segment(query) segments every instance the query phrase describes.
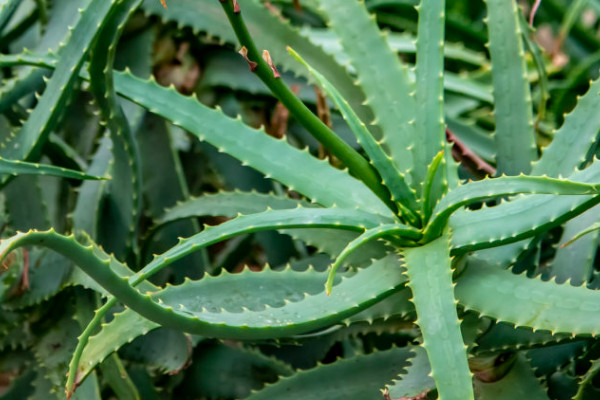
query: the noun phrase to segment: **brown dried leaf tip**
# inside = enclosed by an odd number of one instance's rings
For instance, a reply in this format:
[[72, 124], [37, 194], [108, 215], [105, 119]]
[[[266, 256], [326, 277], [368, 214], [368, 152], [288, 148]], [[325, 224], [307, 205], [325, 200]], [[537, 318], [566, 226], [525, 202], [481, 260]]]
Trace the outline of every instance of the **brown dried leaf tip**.
[[275, 78], [280, 78], [281, 76], [280, 74], [276, 68], [271, 58], [270, 54], [267, 50], [263, 50], [262, 56], [264, 60], [269, 66], [271, 69], [273, 73]]
[[251, 61], [248, 57], [248, 49], [244, 46], [242, 46], [238, 53], [246, 60], [249, 66], [251, 71], [254, 72], [257, 68], [258, 64], [255, 62]]

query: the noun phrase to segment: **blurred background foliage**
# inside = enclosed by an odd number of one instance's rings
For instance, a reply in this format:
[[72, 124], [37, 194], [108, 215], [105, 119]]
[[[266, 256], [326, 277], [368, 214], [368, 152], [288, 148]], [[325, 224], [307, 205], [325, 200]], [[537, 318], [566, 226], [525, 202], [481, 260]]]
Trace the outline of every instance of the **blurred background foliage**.
[[[397, 320], [393, 334], [375, 325], [355, 326], [351, 331], [303, 338], [302, 343], [268, 343], [245, 346], [237, 342], [220, 342], [159, 329], [121, 348], [118, 358], [108, 358], [100, 369], [95, 388], [80, 388], [76, 395], [83, 399], [101, 398], [184, 399], [239, 399], [297, 369], [307, 369], [345, 357], [412, 343], [417, 336], [413, 325]], [[161, 85], [171, 85], [184, 94], [196, 94], [204, 104], [218, 108], [254, 127], [265, 126], [268, 134], [286, 139], [295, 146], [308, 148], [316, 157], [327, 158], [328, 154], [286, 111], [239, 57], [223, 13], [199, 16], [177, 14], [177, 0], [171, 0], [169, 11], [163, 10], [158, 0], [146, 0], [129, 22], [118, 46], [116, 69], [128, 69], [143, 78], [153, 75]], [[10, 261], [20, 268], [0, 267], [0, 298], [4, 302], [0, 318], [0, 399], [40, 399], [63, 398], [63, 377], [78, 336], [97, 300], [91, 291], [73, 285], [75, 271], [64, 259], [45, 250], [15, 253]], [[148, 230], [165, 209], [188, 197], [233, 190], [285, 193], [285, 188], [232, 158], [132, 104], [125, 104], [142, 153], [144, 214], [140, 223], [140, 265], [175, 244], [178, 236], [190, 236], [203, 223], [218, 224], [220, 216], [178, 222], [150, 237]], [[544, 148], [552, 139], [552, 135], [600, 69], [600, 0], [542, 0], [526, 38], [528, 73], [538, 118], [536, 126], [538, 144]], [[451, 0], [447, 7], [446, 108], [448, 128], [491, 169], [494, 152], [490, 61], [486, 46], [485, 5], [482, 0]], [[493, 358], [481, 357], [471, 366], [482, 381], [493, 381], [514, 350], [523, 347], [550, 399], [571, 399], [581, 379], [591, 381], [581, 399], [600, 399], [600, 375], [595, 374], [600, 350], [597, 341], [584, 339], [528, 347], [505, 342], [506, 352], [498, 356], [497, 338], [510, 326], [496, 325], [478, 345], [482, 354], [493, 351]], [[184, 277], [199, 278], [205, 273], [234, 272], [292, 263], [293, 267], [325, 269], [332, 260], [319, 249], [274, 231], [238, 237], [181, 260], [154, 278], [154, 284], [181, 283]], [[70, 229], [78, 192], [84, 191], [85, 183], [48, 177], [18, 177], [2, 191], [0, 221], [3, 238], [23, 229], [53, 227], [62, 233]], [[0, 5], [0, 52], [14, 55], [28, 49], [41, 52], [58, 47], [80, 8], [85, 8], [88, 0], [1, 0]], [[85, 83], [79, 83], [80, 87], [43, 150], [42, 161], [83, 171], [92, 165], [101, 175], [106, 169], [102, 156], [104, 131]], [[6, 136], [23, 122], [27, 112], [36, 102], [35, 92], [43, 88], [42, 72], [29, 67], [3, 68], [0, 92], [0, 135]], [[389, 43], [407, 63], [414, 63], [414, 42], [417, 26], [416, 0], [365, 0], [380, 26], [388, 31]], [[341, 46], [326, 28], [326, 23], [314, 0], [274, 0], [262, 2], [269, 10], [297, 27], [300, 33], [335, 56], [340, 63], [347, 66]], [[352, 145], [358, 147], [338, 112], [331, 110], [322, 94], [301, 78], [285, 72], [284, 77], [302, 99]], [[543, 272], [544, 262], [552, 258], [558, 236], [550, 234], [538, 252], [517, 266], [535, 275]], [[110, 205], [103, 203], [103, 209], [82, 211], [99, 214], [99, 241], [109, 233], [105, 225], [110, 219]], [[481, 177], [485, 169], [466, 158], [461, 171], [464, 177]], [[533, 1], [521, 1], [524, 26], [528, 25]], [[131, 377], [122, 381], [110, 373], [123, 369]], [[599, 270], [600, 258], [596, 257], [596, 274]]]

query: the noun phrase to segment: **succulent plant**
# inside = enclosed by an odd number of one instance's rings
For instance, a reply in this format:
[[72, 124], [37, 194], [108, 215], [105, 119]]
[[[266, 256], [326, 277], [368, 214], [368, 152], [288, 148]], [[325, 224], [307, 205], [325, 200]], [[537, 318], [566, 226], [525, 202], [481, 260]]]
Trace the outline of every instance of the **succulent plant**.
[[[54, 0], [52, 10], [42, 1], [2, 38], [15, 38], [35, 20], [46, 26], [37, 48], [0, 55], [0, 64], [10, 75], [0, 91], [0, 111], [13, 131], [0, 145], [0, 165], [8, 231], [0, 245], [5, 271], [0, 274], [2, 371], [17, 371], [5, 398], [65, 397], [99, 399], [104, 381], [118, 398], [180, 398], [317, 399], [511, 399], [525, 395], [531, 399], [592, 399], [595, 395], [600, 305], [594, 266], [600, 187], [600, 165], [595, 159], [600, 85], [595, 81], [542, 150], [540, 145], [549, 135], [547, 66], [515, 0], [485, 0], [489, 61], [483, 54], [446, 41], [448, 9], [455, 7], [442, 0], [420, 1], [415, 43], [383, 33], [368, 9], [413, 7], [413, 1], [311, 0], [301, 5], [328, 28], [294, 28], [273, 4], [252, 0], [181, 0], [168, 3], [136, 0]], [[236, 45], [240, 57], [213, 58], [235, 66], [225, 83], [273, 97], [296, 125], [286, 137], [275, 137], [184, 94], [185, 89], [161, 86], [151, 74], [155, 30], [135, 24], [137, 9]], [[199, 140], [240, 161], [227, 168], [252, 167], [272, 191], [233, 190], [189, 196], [190, 171], [184, 169], [173, 139], [178, 134], [182, 151], [190, 159]], [[207, 247], [216, 245], [236, 247], [217, 260], [226, 264], [244, 249], [245, 236], [274, 230], [294, 239], [264, 239], [265, 247], [292, 246], [299, 259], [281, 267], [262, 266], [232, 273], [210, 262]], [[17, 1], [0, 2], [0, 33], [19, 9]], [[479, 71], [463, 77], [447, 64], [451, 60], [482, 65]], [[316, 84], [324, 94], [315, 114], [305, 83]], [[391, 48], [400, 42], [414, 52], [414, 69]], [[584, 6], [576, 3], [563, 27], [567, 37]], [[175, 375], [159, 392], [153, 379], [157, 371]], [[39, 174], [69, 179], [46, 183], [43, 197], [38, 195]], [[492, 128], [493, 134], [465, 123], [467, 113]], [[99, 117], [87, 115], [83, 100], [91, 96]], [[283, 9], [294, 13], [299, 4], [282, 1]], [[330, 107], [346, 121], [327, 119]], [[315, 148], [330, 157], [315, 158]], [[346, 357], [328, 361], [328, 353]], [[302, 84], [296, 94], [289, 82]], [[223, 175], [235, 181], [237, 172]]]

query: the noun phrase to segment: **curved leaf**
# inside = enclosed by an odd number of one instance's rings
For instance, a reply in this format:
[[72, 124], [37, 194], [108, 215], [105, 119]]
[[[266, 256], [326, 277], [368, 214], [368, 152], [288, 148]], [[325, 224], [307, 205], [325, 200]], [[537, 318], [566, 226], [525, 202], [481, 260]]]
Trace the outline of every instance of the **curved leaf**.
[[263, 400], [288, 397], [297, 400], [362, 400], [381, 396], [380, 390], [386, 383], [405, 369], [413, 347], [406, 347], [387, 350], [340, 360], [328, 365], [320, 365], [310, 370], [300, 371], [289, 377], [280, 379], [277, 383], [270, 385], [248, 397], [247, 400]]
[[458, 279], [455, 291], [457, 299], [465, 308], [474, 310], [484, 315], [518, 326], [525, 326], [538, 330], [545, 330], [555, 333], [569, 333], [577, 335], [598, 335], [600, 328], [595, 317], [600, 310], [600, 292], [581, 287], [575, 287], [566, 284], [560, 285], [552, 281], [545, 282], [539, 279], [532, 279], [514, 274], [510, 271], [490, 266], [472, 259], [467, 269]]
[[105, 180], [110, 178], [91, 175], [74, 170], [48, 165], [27, 162], [16, 160], [8, 160], [0, 157], [0, 174], [17, 175], [43, 175], [59, 177], [71, 179], [88, 180]]
[[600, 184], [591, 184], [575, 182], [566, 180], [543, 177], [525, 176], [521, 175], [516, 177], [506, 177], [492, 178], [468, 183], [453, 189], [435, 206], [432, 220], [427, 228], [427, 234], [438, 236], [452, 214], [463, 206], [476, 202], [503, 196], [528, 193], [535, 194], [568, 195], [589, 195], [598, 194], [600, 190]]

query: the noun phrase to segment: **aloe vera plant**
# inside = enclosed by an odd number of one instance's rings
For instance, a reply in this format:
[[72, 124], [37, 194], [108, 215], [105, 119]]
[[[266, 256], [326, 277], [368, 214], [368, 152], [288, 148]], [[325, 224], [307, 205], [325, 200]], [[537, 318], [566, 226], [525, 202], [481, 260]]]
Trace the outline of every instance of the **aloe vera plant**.
[[[158, 399], [163, 398], [426, 399], [587, 399], [595, 399], [600, 305], [595, 264], [600, 177], [596, 152], [600, 84], [596, 80], [555, 132], [551, 128], [560, 118], [546, 112], [548, 68], [515, 1], [488, 0], [477, 7], [487, 16], [485, 25], [463, 23], [469, 3], [421, 0], [414, 15], [414, 1], [315, 0], [299, 2], [246, 0], [195, 0], [163, 1], [117, 0], [38, 1], [28, 9], [10, 0], [0, 1], [0, 38], [12, 46], [0, 59], [7, 78], [0, 91], [1, 120], [10, 130], [0, 145], [5, 230], [0, 246], [4, 269], [0, 273], [0, 370], [12, 381], [0, 398]], [[154, 19], [177, 23], [178, 35], [198, 39], [196, 32], [206, 32], [207, 63], [198, 96], [182, 94], [195, 73], [193, 58], [180, 48], [168, 69], [149, 58], [158, 40]], [[218, 97], [220, 85], [266, 99], [290, 125], [285, 138], [269, 133], [226, 115], [232, 108], [252, 119], [242, 100], [226, 96], [220, 108], [202, 104]], [[574, 21], [587, 5], [574, 4], [560, 34], [592, 47], [589, 32]], [[488, 41], [489, 57], [476, 47], [465, 48], [445, 38], [466, 33]], [[199, 151], [221, 170], [211, 182], [193, 183], [202, 166]], [[21, 37], [34, 22], [44, 28], [40, 38]], [[239, 52], [214, 51], [215, 39], [233, 45]], [[162, 86], [164, 76], [181, 77], [178, 88]], [[315, 85], [327, 96], [318, 104], [308, 86]], [[371, 12], [390, 28], [406, 32], [384, 34]], [[234, 181], [236, 190], [200, 191], [203, 187], [225, 188]], [[299, 30], [285, 16], [313, 25]], [[59, 176], [69, 181], [48, 180], [41, 175]], [[34, 50], [18, 50], [21, 40]], [[556, 102], [566, 102], [570, 95], [562, 93]], [[200, 141], [234, 158], [225, 158]], [[266, 259], [277, 266], [257, 266]], [[254, 266], [237, 271], [240, 263]]]

